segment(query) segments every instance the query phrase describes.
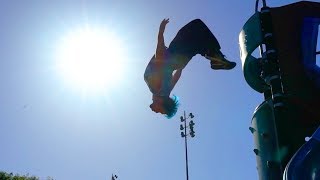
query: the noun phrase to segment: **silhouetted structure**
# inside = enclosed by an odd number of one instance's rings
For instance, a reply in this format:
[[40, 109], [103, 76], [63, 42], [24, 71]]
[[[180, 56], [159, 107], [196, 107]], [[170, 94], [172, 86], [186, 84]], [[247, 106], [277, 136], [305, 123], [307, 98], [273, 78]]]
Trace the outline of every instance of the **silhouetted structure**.
[[[181, 136], [185, 141], [185, 152], [186, 170], [186, 179], [189, 180], [188, 165], [188, 155], [187, 140], [187, 136], [189, 136], [189, 134], [192, 138], [195, 137], [194, 126], [195, 124], [193, 120], [194, 116], [191, 112], [187, 118], [186, 115], [185, 110], [184, 112], [184, 116], [181, 116], [180, 119], [183, 124], [180, 124]], [[187, 126], [187, 119], [189, 119], [190, 117], [191, 119]], [[189, 129], [189, 133], [187, 133], [187, 129]]]
[[[320, 68], [316, 65], [317, 45], [317, 38], [320, 20], [320, 3], [305, 1], [295, 3], [280, 7], [272, 8], [267, 7], [265, 1], [263, 1], [263, 6], [259, 12], [258, 7], [259, 0], [256, 0], [256, 12], [244, 25], [239, 37], [242, 64], [244, 76], [248, 84], [256, 91], [264, 94], [264, 102], [257, 107], [254, 113], [250, 130], [254, 136], [255, 147], [254, 151], [256, 155], [259, 179], [282, 179], [283, 170], [292, 156], [305, 141], [305, 137], [310, 137], [319, 125], [320, 119], [320, 112], [317, 107], [320, 107]], [[254, 57], [252, 54], [256, 48], [260, 49], [260, 58]]]
[[119, 177], [116, 175], [114, 175], [112, 174], [111, 180], [115, 180]]

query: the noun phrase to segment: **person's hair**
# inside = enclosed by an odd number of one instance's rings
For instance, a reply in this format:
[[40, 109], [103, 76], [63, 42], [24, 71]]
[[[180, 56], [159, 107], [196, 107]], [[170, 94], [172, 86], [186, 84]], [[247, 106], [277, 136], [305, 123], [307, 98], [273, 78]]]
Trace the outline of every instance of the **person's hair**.
[[173, 117], [176, 113], [178, 109], [179, 103], [178, 97], [174, 95], [172, 96], [174, 97], [169, 97], [164, 99], [163, 102], [163, 107], [165, 111], [165, 116], [169, 119]]

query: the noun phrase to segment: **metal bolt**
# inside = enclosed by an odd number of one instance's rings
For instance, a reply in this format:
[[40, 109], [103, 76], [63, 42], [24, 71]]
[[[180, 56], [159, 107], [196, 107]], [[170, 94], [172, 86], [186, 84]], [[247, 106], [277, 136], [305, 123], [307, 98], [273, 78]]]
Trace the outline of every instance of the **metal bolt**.
[[261, 133], [261, 136], [265, 139], [267, 139], [269, 136], [269, 134], [267, 133]]

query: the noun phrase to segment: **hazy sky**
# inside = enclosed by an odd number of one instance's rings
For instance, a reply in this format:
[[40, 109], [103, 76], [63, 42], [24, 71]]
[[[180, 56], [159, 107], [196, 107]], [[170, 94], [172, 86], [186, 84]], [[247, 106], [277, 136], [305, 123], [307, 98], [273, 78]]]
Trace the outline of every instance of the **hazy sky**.
[[[256, 92], [248, 86], [243, 77], [239, 55], [238, 35], [243, 25], [254, 12], [255, 0], [199, 0], [195, 1], [169, 0], [124, 0], [120, 1], [110, 0], [54, 0], [1, 0], [0, 5], [0, 79], [1, 85], [0, 102], [0, 171], [35, 175], [43, 179], [50, 176], [58, 180], [92, 180], [109, 179], [112, 173], [118, 174], [120, 180], [185, 180], [185, 166], [184, 141], [180, 136], [179, 119], [184, 110], [195, 115], [195, 124], [196, 137], [189, 140], [189, 179], [218, 180], [254, 180], [258, 178], [255, 161], [253, 138], [248, 128], [255, 108], [263, 101], [263, 95]], [[151, 101], [151, 94], [143, 79], [144, 70], [156, 47], [156, 40], [159, 24], [163, 18], [171, 18], [164, 35], [167, 46], [181, 27], [195, 18], [201, 18], [218, 38], [224, 54], [231, 60], [237, 62], [236, 68], [229, 71], [212, 71], [209, 62], [201, 56], [195, 56], [185, 69], [180, 80], [172, 92], [180, 98], [181, 104], [176, 116], [168, 120], [162, 115], [153, 113], [149, 108]], [[67, 33], [85, 25], [109, 27], [124, 44], [126, 55], [123, 76], [118, 83], [110, 87], [102, 94], [85, 95], [65, 82], [56, 70], [56, 50], [59, 45], [58, 40]], [[272, 7], [298, 2], [293, 0], [267, 0], [267, 4]]]

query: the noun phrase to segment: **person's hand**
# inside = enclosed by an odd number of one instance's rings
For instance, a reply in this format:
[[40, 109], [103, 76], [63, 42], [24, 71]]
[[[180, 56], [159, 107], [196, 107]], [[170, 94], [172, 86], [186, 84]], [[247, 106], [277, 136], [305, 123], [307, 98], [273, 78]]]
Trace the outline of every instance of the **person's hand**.
[[166, 26], [169, 22], [169, 18], [165, 19], [163, 19], [160, 25], [160, 31], [164, 32], [162, 31], [164, 31]]

